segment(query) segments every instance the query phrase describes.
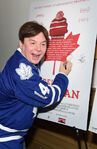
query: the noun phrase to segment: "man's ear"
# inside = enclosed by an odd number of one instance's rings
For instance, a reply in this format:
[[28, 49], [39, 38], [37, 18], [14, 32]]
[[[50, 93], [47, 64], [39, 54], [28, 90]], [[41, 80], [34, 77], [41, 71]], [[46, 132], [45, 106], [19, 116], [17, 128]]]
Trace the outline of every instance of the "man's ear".
[[23, 46], [23, 43], [20, 41], [22, 40], [19, 40], [19, 46], [21, 50]]

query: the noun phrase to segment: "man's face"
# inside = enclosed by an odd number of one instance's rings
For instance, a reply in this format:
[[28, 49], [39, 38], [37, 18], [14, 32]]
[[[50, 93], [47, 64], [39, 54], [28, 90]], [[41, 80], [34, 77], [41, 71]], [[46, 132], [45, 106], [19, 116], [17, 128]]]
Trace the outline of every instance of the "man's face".
[[38, 64], [45, 54], [47, 46], [46, 38], [45, 37], [43, 33], [42, 32], [37, 35], [32, 37], [28, 37], [24, 38], [24, 42], [23, 44], [20, 40], [19, 43], [19, 45], [22, 51], [23, 56], [29, 61], [33, 64], [36, 64], [34, 65]]

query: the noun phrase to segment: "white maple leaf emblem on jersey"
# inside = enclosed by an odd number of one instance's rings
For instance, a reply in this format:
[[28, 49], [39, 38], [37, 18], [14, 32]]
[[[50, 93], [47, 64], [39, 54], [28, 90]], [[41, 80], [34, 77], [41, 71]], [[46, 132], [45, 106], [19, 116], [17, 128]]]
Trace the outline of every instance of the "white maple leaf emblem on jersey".
[[33, 76], [32, 70], [31, 66], [27, 65], [23, 63], [20, 63], [19, 68], [16, 68], [16, 72], [20, 77], [21, 80], [25, 80], [28, 79]]

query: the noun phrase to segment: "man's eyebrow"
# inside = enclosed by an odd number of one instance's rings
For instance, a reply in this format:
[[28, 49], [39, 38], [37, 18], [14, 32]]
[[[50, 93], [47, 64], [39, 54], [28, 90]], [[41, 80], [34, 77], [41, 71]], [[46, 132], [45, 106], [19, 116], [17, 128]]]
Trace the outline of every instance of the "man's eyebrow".
[[36, 41], [34, 39], [30, 39], [29, 37], [29, 41]]
[[40, 42], [42, 43], [47, 42], [45, 39], [44, 41]]
[[[31, 41], [37, 42], [35, 41], [37, 40], [32, 39], [28, 39]], [[44, 41], [40, 42], [42, 43], [47, 42], [45, 39]]]

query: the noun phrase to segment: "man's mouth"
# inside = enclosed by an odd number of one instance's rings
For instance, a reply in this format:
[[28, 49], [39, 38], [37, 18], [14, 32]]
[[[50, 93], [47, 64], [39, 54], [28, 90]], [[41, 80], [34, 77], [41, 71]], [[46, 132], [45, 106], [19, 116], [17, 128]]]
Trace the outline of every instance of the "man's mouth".
[[39, 59], [40, 55], [41, 54], [32, 54], [32, 55], [34, 59], [35, 60]]

